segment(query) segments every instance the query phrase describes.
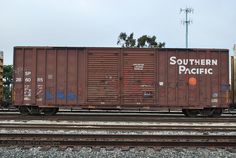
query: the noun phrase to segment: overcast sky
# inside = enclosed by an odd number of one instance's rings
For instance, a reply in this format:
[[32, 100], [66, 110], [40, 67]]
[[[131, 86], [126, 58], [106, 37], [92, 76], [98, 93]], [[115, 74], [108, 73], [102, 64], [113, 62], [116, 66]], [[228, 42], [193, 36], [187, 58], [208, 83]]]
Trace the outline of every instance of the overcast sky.
[[159, 42], [166, 42], [166, 48], [185, 47], [185, 27], [180, 23], [184, 18], [184, 14], [180, 14], [180, 8], [190, 7], [194, 8], [194, 13], [189, 15], [193, 22], [189, 28], [189, 47], [196, 48], [225, 48], [230, 49], [231, 53], [233, 46], [236, 42], [236, 0], [0, 0], [0, 50], [4, 51], [4, 64], [13, 64], [13, 46], [75, 46], [82, 47], [86, 46], [111, 47], [116, 47], [117, 38], [120, 32], [125, 32], [129, 33], [134, 32], [136, 38], [144, 34], [151, 35], [156, 35]]

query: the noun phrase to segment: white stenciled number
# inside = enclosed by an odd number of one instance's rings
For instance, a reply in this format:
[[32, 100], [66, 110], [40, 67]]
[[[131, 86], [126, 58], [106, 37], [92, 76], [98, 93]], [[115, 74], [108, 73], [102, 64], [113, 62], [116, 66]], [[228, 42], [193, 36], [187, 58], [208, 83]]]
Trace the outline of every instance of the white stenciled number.
[[25, 82], [31, 82], [31, 78], [25, 78]]
[[18, 82], [22, 82], [22, 78], [16, 78], [16, 80], [14, 81]]
[[31, 71], [25, 71], [25, 76], [27, 76], [31, 75]]
[[144, 64], [133, 64], [134, 71], [135, 70], [143, 70], [144, 66]]
[[43, 82], [43, 78], [39, 77], [37, 78], [37, 82]]

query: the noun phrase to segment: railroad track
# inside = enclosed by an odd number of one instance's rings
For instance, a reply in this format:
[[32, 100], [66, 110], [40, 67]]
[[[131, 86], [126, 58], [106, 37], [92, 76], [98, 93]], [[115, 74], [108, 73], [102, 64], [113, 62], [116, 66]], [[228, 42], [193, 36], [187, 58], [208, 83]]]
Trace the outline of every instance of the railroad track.
[[189, 146], [198, 147], [231, 147], [236, 146], [236, 136], [214, 135], [207, 136], [203, 135], [199, 136], [193, 135], [107, 135], [95, 134], [91, 135], [85, 134], [81, 135], [75, 134], [77, 135], [59, 134], [8, 134], [0, 134], [0, 146], [114, 146], [124, 146], [135, 147], [139, 146], [146, 147], [159, 147], [157, 146], [166, 147], [175, 147], [179, 146], [184, 147], [191, 147]]
[[0, 113], [0, 121], [3, 120], [49, 120], [54, 121], [52, 120], [59, 121], [105, 121], [115, 121], [113, 122], [122, 121], [126, 121], [143, 122], [141, 121], [148, 122], [189, 122], [193, 123], [204, 122], [222, 122], [227, 123], [236, 122], [236, 117], [234, 116], [224, 116], [217, 118], [209, 118], [203, 117], [193, 118], [189, 118], [182, 115], [167, 115], [169, 116], [163, 115], [153, 115], [145, 114], [141, 115], [131, 114], [125, 114], [127, 113], [122, 114], [106, 113], [102, 114], [88, 113], [68, 114], [60, 113], [54, 116], [36, 115], [37, 116], [26, 115], [28, 116], [21, 115], [18, 113], [10, 113], [12, 114], [6, 113]]
[[151, 125], [146, 126], [136, 125], [101, 125], [97, 124], [93, 125], [89, 124], [88, 125], [84, 124], [83, 125], [77, 124], [79, 125], [61, 124], [47, 124], [49, 125], [41, 124], [12, 124], [0, 123], [0, 129], [9, 130], [55, 130], [62, 130], [66, 131], [71, 130], [77, 130], [98, 131], [127, 131], [141, 131], [145, 132], [170, 131], [179, 131], [177, 132], [184, 131], [192, 132], [190, 131], [206, 133], [207, 132], [236, 132], [236, 126], [219, 126], [213, 125], [215, 126], [209, 125], [210, 126], [202, 125]]
[[[147, 147], [175, 147], [179, 146], [186, 147], [192, 146], [203, 147], [235, 147], [236, 143], [236, 122], [226, 122], [228, 121], [220, 122], [215, 119], [207, 123], [205, 119], [189, 119], [193, 122], [185, 122], [175, 122], [172, 117], [172, 122], [167, 118], [158, 122], [152, 121], [154, 122], [125, 122], [127, 121], [120, 122], [108, 121], [109, 117], [104, 121], [60, 121], [40, 120], [10, 120], [0, 121], [0, 146], [56, 146], [110, 146], [114, 147], [119, 146], [125, 146], [134, 147], [138, 146]], [[197, 120], [205, 120], [205, 122], [195, 122]], [[176, 135], [178, 131], [180, 134]]]

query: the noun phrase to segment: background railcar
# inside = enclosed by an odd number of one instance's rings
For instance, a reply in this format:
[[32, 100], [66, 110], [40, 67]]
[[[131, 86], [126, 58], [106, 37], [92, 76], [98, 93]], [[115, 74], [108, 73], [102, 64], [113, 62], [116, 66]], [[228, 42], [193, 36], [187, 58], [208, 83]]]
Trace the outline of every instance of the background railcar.
[[3, 102], [3, 96], [4, 98], [3, 89], [3, 51], [0, 51], [0, 103], [2, 106]]

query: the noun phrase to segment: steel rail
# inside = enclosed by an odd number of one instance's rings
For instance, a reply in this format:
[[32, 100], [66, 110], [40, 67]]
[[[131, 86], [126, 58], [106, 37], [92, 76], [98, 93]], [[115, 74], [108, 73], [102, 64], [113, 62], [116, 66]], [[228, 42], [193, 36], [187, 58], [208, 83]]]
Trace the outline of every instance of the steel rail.
[[156, 146], [167, 147], [191, 147], [189, 146], [198, 147], [229, 147], [236, 146], [236, 136], [214, 135], [154, 135], [96, 135], [91, 135], [85, 134], [81, 135], [75, 134], [77, 135], [65, 134], [0, 134], [0, 146], [10, 146], [14, 145], [19, 146], [129, 146], [134, 147], [139, 146], [158, 147]]
[[183, 122], [190, 123], [188, 122], [194, 123], [211, 122], [215, 122], [220, 123], [218, 122], [227, 123], [232, 123], [236, 122], [236, 117], [229, 117], [209, 118], [201, 117], [197, 118], [193, 118], [174, 116], [162, 116], [142, 115], [137, 115], [139, 116], [133, 115], [114, 115], [116, 114], [110, 115], [101, 115], [90, 114], [72, 115], [60, 114], [53, 116], [49, 116], [39, 115], [34, 116], [28, 115], [30, 116], [25, 116], [18, 114], [0, 114], [0, 121], [3, 120], [54, 120], [59, 121], [57, 120], [74, 121], [123, 121], [144, 122], [169, 122], [171, 123], [176, 122], [180, 122], [185, 123]]
[[152, 131], [150, 132], [159, 131], [188, 131], [209, 132], [236, 132], [236, 126], [210, 126], [192, 125], [194, 126], [184, 125], [179, 126], [177, 125], [152, 125], [148, 126], [136, 125], [95, 125], [87, 124], [89, 125], [83, 124], [84, 125], [64, 124], [47, 124], [49, 125], [41, 124], [11, 124], [4, 124], [0, 123], [0, 129], [11, 129], [17, 130], [15, 129], [24, 130], [30, 130], [34, 129], [39, 130], [97, 130], [122, 131]]

